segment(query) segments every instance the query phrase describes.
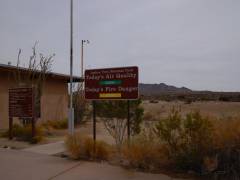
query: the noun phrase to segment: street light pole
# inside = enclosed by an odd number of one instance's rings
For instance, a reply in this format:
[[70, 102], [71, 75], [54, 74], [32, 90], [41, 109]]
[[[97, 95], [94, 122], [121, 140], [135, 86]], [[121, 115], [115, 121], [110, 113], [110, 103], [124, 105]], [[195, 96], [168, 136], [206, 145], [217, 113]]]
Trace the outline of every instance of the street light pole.
[[84, 63], [83, 65], [84, 51], [83, 50], [85, 42], [87, 44], [91, 43], [88, 41], [90, 40], [82, 40], [81, 43], [82, 41], [81, 48], [81, 76], [83, 79], [84, 73]]
[[[81, 43], [81, 68], [80, 66], [81, 70], [81, 78], [84, 78], [84, 59], [83, 61], [84, 55], [84, 46], [85, 42], [87, 44], [89, 44], [89, 40], [82, 40]], [[84, 88], [84, 82], [81, 82], [79, 85], [80, 96], [83, 101], [84, 98], [84, 92], [83, 94]]]
[[69, 134], [73, 134], [74, 130], [74, 119], [73, 115], [74, 117], [73, 106], [73, 0], [70, 0], [70, 105], [68, 125], [69, 127]]
[[84, 40], [80, 41], [82, 42], [81, 47], [81, 76], [83, 79], [83, 48]]

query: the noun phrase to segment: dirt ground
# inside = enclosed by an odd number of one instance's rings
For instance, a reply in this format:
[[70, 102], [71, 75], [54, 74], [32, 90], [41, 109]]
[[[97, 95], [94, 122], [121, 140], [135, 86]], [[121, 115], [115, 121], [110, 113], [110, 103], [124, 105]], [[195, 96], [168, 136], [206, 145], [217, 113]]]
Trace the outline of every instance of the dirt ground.
[[183, 102], [179, 101], [172, 102], [160, 101], [157, 103], [149, 103], [149, 101], [145, 101], [144, 100], [143, 105], [145, 112], [145, 114], [149, 113], [159, 118], [166, 117], [167, 115], [173, 107], [182, 109], [181, 110], [182, 114], [185, 114], [192, 111], [200, 111], [201, 114], [212, 117], [216, 117], [221, 119], [230, 118], [240, 117], [240, 102], [222, 102], [216, 101], [204, 102], [192, 102], [191, 104], [187, 104]]

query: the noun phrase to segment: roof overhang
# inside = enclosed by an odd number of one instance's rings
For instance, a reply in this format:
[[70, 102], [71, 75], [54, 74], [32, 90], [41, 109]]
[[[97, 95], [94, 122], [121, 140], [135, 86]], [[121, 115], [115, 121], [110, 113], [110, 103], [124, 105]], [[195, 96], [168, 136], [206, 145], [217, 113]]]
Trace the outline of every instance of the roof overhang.
[[[22, 73], [27, 73], [30, 71], [26, 68], [20, 67], [10, 65], [0, 64], [0, 71], [3, 70], [1, 71], [6, 71], [11, 72], [18, 71], [18, 70]], [[52, 78], [65, 81], [65, 82], [69, 83], [70, 81], [70, 76], [65, 74], [51, 72], [47, 72], [49, 73], [46, 73], [46, 77], [48, 78]], [[73, 76], [73, 82], [83, 82], [84, 80], [84, 78], [83, 77]], [[36, 74], [41, 73], [40, 71], [36, 71]]]

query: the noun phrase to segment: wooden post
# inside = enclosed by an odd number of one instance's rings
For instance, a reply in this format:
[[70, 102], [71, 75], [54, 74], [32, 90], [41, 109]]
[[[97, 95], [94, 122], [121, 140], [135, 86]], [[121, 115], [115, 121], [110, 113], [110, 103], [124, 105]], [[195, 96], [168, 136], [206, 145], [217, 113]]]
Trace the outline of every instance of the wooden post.
[[35, 101], [36, 103], [35, 98], [36, 100], [35, 95], [35, 88], [32, 87], [32, 118], [31, 119], [32, 123], [31, 121], [32, 127], [32, 138], [36, 137], [35, 136], [35, 126], [36, 114], [36, 110], [35, 107], [36, 109]]
[[130, 132], [131, 134], [130, 129], [130, 102], [131, 101], [127, 100], [127, 129], [128, 141], [130, 141]]
[[13, 138], [12, 133], [13, 119], [13, 117], [9, 117], [9, 139], [11, 140]]
[[94, 147], [94, 153], [96, 149], [96, 102], [93, 100], [92, 104], [93, 102], [93, 133]]
[[33, 116], [32, 121], [32, 138], [36, 137], [35, 136], [35, 118]]

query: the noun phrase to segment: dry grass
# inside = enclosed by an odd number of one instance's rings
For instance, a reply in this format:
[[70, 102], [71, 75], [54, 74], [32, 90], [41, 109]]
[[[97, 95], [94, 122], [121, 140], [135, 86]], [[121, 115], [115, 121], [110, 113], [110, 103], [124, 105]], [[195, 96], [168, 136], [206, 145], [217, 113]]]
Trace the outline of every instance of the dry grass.
[[68, 120], [66, 119], [62, 119], [64, 120], [49, 120], [42, 123], [41, 125], [45, 128], [50, 129], [48, 128], [59, 129], [67, 129], [68, 125]]
[[154, 112], [157, 113], [155, 114], [150, 112], [146, 112], [145, 114], [144, 112], [144, 117], [142, 118], [146, 121], [157, 121], [157, 115], [156, 115], [158, 113]]
[[[211, 174], [219, 171], [224, 172], [224, 177], [229, 177], [233, 175], [232, 171], [240, 173], [240, 119], [236, 118], [220, 119], [221, 118], [207, 117], [198, 113], [190, 113], [185, 116], [179, 112], [177, 113], [169, 114], [168, 118], [164, 119], [160, 119], [156, 125], [151, 124], [157, 128], [155, 129], [150, 129], [150, 133], [144, 133], [140, 136], [132, 140], [130, 144], [123, 147], [123, 157], [128, 163], [128, 167], [137, 168], [151, 171], [158, 169], [158, 170], [165, 169], [190, 171], [194, 171], [199, 174]], [[159, 142], [155, 140], [159, 138]]]
[[[25, 126], [17, 124], [14, 124], [13, 126], [12, 133], [13, 137], [17, 139], [18, 140], [22, 141], [26, 141], [34, 144], [39, 142], [43, 140], [43, 128], [42, 130], [41, 126], [36, 126], [35, 129], [35, 137], [32, 137], [32, 129], [31, 125], [27, 125]], [[8, 137], [9, 133], [8, 129], [7, 131], [2, 134], [2, 137]]]
[[80, 134], [76, 134], [72, 135], [68, 135], [65, 141], [65, 145], [69, 154], [71, 158], [76, 159], [90, 159], [103, 160], [107, 160], [111, 152], [111, 147], [106, 143], [102, 141], [96, 141], [96, 143], [95, 145], [93, 140], [93, 139], [86, 136], [84, 136]]
[[150, 141], [141, 140], [138, 138], [136, 138], [132, 140], [130, 144], [125, 144], [125, 146], [123, 146], [122, 153], [124, 160], [128, 163], [124, 165], [133, 168], [135, 168], [149, 171], [153, 171], [160, 168], [164, 168], [168, 166], [169, 166], [170, 162], [165, 154], [166, 149], [165, 148], [165, 147], [157, 143], [153, 143]]
[[[179, 156], [175, 156], [176, 159], [170, 157], [169, 147], [157, 136], [155, 131], [151, 129], [151, 126], [155, 126], [158, 122], [162, 121], [168, 116], [171, 109], [175, 103], [164, 102], [160, 102], [157, 104], [146, 104], [142, 105], [147, 107], [144, 120], [152, 120], [153, 122], [148, 121], [143, 127], [150, 127], [149, 131], [144, 131], [139, 135], [132, 138], [130, 144], [124, 144], [120, 152], [116, 151], [112, 157], [112, 150], [104, 143], [97, 143], [99, 147], [96, 151], [97, 156], [93, 154], [93, 143], [90, 138], [76, 135], [73, 137], [69, 137], [66, 143], [71, 156], [75, 159], [83, 158], [92, 159], [96, 158], [101, 159], [107, 159], [111, 161], [111, 157], [123, 158], [122, 164], [130, 168], [135, 168], [147, 171], [162, 172], [162, 170], [171, 171], [178, 169], [176, 164], [188, 163], [184, 167], [184, 172], [196, 170], [189, 166], [197, 163], [198, 173], [212, 173], [219, 170], [219, 167], [232, 167], [238, 170], [237, 162], [240, 157], [240, 153], [236, 157], [236, 153], [232, 156], [231, 151], [240, 152], [240, 114], [237, 109], [240, 108], [240, 103], [210, 102], [195, 102], [189, 105], [178, 102], [176, 106], [181, 105], [181, 110], [180, 114], [182, 119], [182, 123], [179, 127], [185, 126], [181, 133], [185, 132], [180, 149]], [[199, 116], [192, 116], [187, 118], [185, 115], [197, 109], [201, 112]], [[223, 157], [224, 161], [219, 159], [219, 157]], [[226, 169], [223, 170], [227, 173]], [[187, 148], [182, 147], [183, 145]], [[231, 164], [233, 162], [236, 164]]]
[[158, 103], [154, 104], [147, 102], [149, 101], [144, 101], [143, 104], [144, 109], [146, 114], [152, 114], [154, 117], [154, 119], [165, 118], [168, 114], [174, 105], [176, 107], [181, 107], [181, 113], [184, 115], [192, 111], [198, 110], [199, 111], [205, 116], [207, 116], [215, 118], [225, 119], [231, 117], [233, 118], [240, 117], [240, 110], [239, 112], [240, 106], [240, 102], [226, 102], [212, 101], [206, 102], [204, 101], [194, 102], [190, 104], [186, 104], [183, 102], [179, 101], [173, 102], [159, 101]]
[[240, 149], [240, 119], [236, 119], [238, 118], [234, 119], [218, 120], [215, 120], [215, 134], [214, 143], [217, 148], [237, 147], [239, 147]]

